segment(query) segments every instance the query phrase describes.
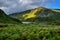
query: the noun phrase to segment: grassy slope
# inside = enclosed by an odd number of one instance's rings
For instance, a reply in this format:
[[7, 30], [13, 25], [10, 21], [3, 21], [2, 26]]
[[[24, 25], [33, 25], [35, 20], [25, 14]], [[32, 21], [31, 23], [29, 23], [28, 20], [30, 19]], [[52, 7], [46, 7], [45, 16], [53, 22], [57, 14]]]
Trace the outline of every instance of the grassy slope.
[[60, 26], [54, 25], [45, 25], [35, 24], [31, 24], [27, 25], [21, 24], [23, 25], [14, 25], [6, 27], [4, 27], [0, 28], [0, 40], [60, 40]]
[[13, 23], [20, 23], [22, 22], [18, 20], [10, 17], [7, 15], [0, 9], [0, 24], [5, 23], [5, 24], [8, 23], [6, 24]]
[[60, 20], [59, 16], [60, 18], [60, 12], [59, 12], [49, 9], [41, 7], [40, 7], [38, 8], [37, 8], [30, 10], [25, 11], [20, 13], [14, 14], [12, 15], [14, 15], [18, 18], [16, 19], [20, 19], [22, 21], [29, 21], [32, 22], [30, 21], [39, 22], [47, 22], [45, 21], [50, 22], [59, 22]]

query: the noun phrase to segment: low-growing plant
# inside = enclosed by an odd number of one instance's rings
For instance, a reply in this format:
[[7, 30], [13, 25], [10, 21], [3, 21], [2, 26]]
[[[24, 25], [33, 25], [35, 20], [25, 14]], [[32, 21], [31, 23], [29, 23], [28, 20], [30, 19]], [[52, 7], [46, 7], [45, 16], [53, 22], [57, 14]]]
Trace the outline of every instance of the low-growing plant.
[[0, 28], [0, 40], [60, 40], [60, 26], [54, 25], [45, 25], [33, 24], [28, 24], [30, 25], [25, 24], [21, 24], [19, 25], [9, 25], [6, 27]]

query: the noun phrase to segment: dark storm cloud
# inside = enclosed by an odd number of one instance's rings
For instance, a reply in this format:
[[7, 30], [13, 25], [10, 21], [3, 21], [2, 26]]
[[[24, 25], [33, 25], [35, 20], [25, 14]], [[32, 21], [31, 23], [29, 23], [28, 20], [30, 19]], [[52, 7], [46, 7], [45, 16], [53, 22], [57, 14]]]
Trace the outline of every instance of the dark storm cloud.
[[[46, 3], [50, 2], [48, 0], [0, 0], [0, 9], [3, 9], [7, 14], [14, 13], [14, 12], [20, 12], [20, 11], [23, 11], [28, 9], [32, 9], [38, 7], [38, 6], [44, 6]], [[51, 0], [50, 1], [51, 1]]]

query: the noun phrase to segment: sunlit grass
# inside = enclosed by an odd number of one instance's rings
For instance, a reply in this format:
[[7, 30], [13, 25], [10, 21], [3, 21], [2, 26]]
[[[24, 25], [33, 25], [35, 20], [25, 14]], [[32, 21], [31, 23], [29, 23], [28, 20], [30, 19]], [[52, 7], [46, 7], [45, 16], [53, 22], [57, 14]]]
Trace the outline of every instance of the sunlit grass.
[[[29, 14], [26, 14], [22, 16], [25, 17], [25, 19], [32, 18], [32, 17], [36, 17], [35, 13], [38, 11], [38, 9], [35, 10], [32, 10]], [[25, 17], [26, 16], [26, 17]]]

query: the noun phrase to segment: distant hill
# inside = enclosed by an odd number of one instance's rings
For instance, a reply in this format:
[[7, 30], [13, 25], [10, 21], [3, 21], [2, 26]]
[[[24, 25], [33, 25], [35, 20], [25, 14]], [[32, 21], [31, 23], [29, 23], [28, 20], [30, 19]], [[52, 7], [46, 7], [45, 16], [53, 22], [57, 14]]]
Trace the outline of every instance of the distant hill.
[[0, 24], [12, 24], [21, 23], [21, 21], [14, 18], [12, 18], [7, 15], [6, 15], [4, 11], [0, 9]]
[[60, 12], [60, 9], [53, 9], [55, 10], [53, 11]]
[[50, 23], [55, 22], [56, 24], [56, 22], [60, 23], [60, 12], [50, 9], [42, 7], [39, 7], [34, 9], [28, 10], [27, 10], [23, 12], [12, 14], [9, 16], [13, 17], [14, 16], [18, 19], [22, 21], [35, 22], [49, 22]]

